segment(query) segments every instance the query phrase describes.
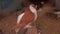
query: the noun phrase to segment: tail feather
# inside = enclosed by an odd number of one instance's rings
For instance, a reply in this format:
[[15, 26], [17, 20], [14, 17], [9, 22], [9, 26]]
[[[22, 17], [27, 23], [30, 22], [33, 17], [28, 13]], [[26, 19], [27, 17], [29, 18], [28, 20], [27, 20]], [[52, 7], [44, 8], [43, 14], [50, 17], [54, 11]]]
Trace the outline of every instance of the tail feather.
[[15, 32], [18, 33], [19, 31], [19, 29], [15, 29]]
[[[24, 14], [23, 12], [22, 14], [18, 16], [17, 24], [19, 24]], [[18, 33], [20, 29], [18, 28], [19, 29], [15, 29], [15, 32]]]

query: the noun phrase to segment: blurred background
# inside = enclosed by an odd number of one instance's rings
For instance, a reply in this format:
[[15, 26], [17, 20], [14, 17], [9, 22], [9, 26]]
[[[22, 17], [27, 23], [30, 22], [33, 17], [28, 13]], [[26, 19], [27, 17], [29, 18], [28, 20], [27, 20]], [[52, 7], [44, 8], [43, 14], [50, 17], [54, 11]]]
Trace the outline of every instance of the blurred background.
[[[23, 6], [23, 2], [24, 4], [27, 0], [26, 1], [22, 0], [0, 0], [0, 13], [1, 17], [4, 16], [6, 16], [16, 11], [13, 10], [17, 10], [22, 8]], [[49, 3], [58, 10], [60, 10], [60, 1], [59, 3], [60, 0], [49, 0]]]
[[[10, 30], [9, 30], [11, 26], [14, 26], [12, 25], [16, 24], [17, 18], [17, 13], [16, 15], [17, 12], [15, 11], [21, 10], [24, 6], [28, 5], [26, 4], [27, 0], [0, 0], [0, 28], [3, 32], [3, 34], [15, 34], [15, 32], [14, 31], [10, 32]], [[55, 17], [57, 16], [53, 15], [51, 16], [52, 15], [48, 14], [50, 16], [45, 15], [40, 16], [40, 12], [38, 10], [38, 18], [36, 22], [40, 24], [39, 26], [41, 31], [41, 34], [60, 34], [60, 19], [56, 19]], [[60, 0], [49, 0], [49, 2], [47, 2], [47, 3], [43, 5], [42, 9], [43, 11], [42, 12], [48, 11], [49, 12], [53, 13], [54, 11], [55, 10], [60, 11]], [[46, 10], [46, 8], [47, 8], [47, 9]], [[1, 32], [1, 31], [0, 30], [0, 32]]]

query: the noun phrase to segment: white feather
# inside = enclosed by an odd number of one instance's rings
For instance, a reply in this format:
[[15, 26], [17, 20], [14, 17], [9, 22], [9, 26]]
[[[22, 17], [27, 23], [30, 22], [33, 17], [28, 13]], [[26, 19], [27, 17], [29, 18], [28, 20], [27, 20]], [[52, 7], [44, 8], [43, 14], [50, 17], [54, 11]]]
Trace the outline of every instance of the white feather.
[[60, 12], [54, 12], [54, 14], [60, 14]]
[[37, 12], [36, 8], [32, 7], [32, 5], [30, 5], [29, 8], [30, 9], [33, 14], [34, 12], [35, 18], [34, 20], [38, 19], [37, 18]]
[[42, 33], [37, 33], [40, 34]]
[[15, 29], [15, 32], [18, 33], [19, 31], [19, 29]]
[[24, 14], [25, 13], [23, 13], [19, 15], [17, 21], [17, 23], [18, 25], [21, 20]]
[[[19, 24], [21, 20], [24, 15], [24, 13], [23, 13], [19, 15], [17, 20], [17, 24]], [[19, 32], [19, 28], [14, 30], [16, 31], [14, 32], [18, 33]]]

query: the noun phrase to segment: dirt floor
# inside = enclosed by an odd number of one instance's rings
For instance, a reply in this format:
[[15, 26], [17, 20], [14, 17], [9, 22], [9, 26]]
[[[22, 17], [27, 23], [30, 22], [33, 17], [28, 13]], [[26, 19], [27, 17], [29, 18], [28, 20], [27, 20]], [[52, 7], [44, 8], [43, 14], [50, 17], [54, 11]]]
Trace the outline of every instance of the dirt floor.
[[58, 19], [50, 18], [46, 16], [44, 16], [38, 19], [38, 20], [42, 27], [41, 28], [41, 34], [60, 34], [60, 20]]
[[4, 31], [5, 34], [9, 34], [10, 32], [11, 25], [12, 27], [15, 23], [16, 25], [17, 20], [17, 16], [15, 12], [14, 14], [13, 14], [9, 16], [4, 18], [5, 19], [0, 20], [0, 29]]
[[[39, 22], [41, 25], [41, 34], [60, 34], [60, 18], [56, 18], [56, 15], [48, 16], [45, 14], [44, 14], [41, 16], [39, 11], [37, 22]], [[47, 9], [49, 9], [48, 11], [48, 13], [50, 9], [52, 11], [50, 12], [55, 12], [53, 10], [49, 8]], [[47, 11], [47, 10], [43, 10], [43, 12], [46, 11]], [[45, 8], [47, 8], [46, 6]]]

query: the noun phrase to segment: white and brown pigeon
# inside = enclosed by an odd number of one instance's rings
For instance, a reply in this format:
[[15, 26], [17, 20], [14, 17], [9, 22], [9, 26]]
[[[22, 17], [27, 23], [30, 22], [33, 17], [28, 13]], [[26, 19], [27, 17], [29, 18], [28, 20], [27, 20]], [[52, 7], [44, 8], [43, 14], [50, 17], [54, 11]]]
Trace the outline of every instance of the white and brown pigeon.
[[21, 28], [24, 27], [26, 28], [31, 26], [27, 25], [33, 22], [37, 19], [37, 9], [36, 11], [37, 6], [33, 4], [30, 4], [29, 6], [25, 8], [23, 13], [18, 16], [17, 23], [16, 25], [11, 28], [14, 29], [16, 32], [17, 34]]

